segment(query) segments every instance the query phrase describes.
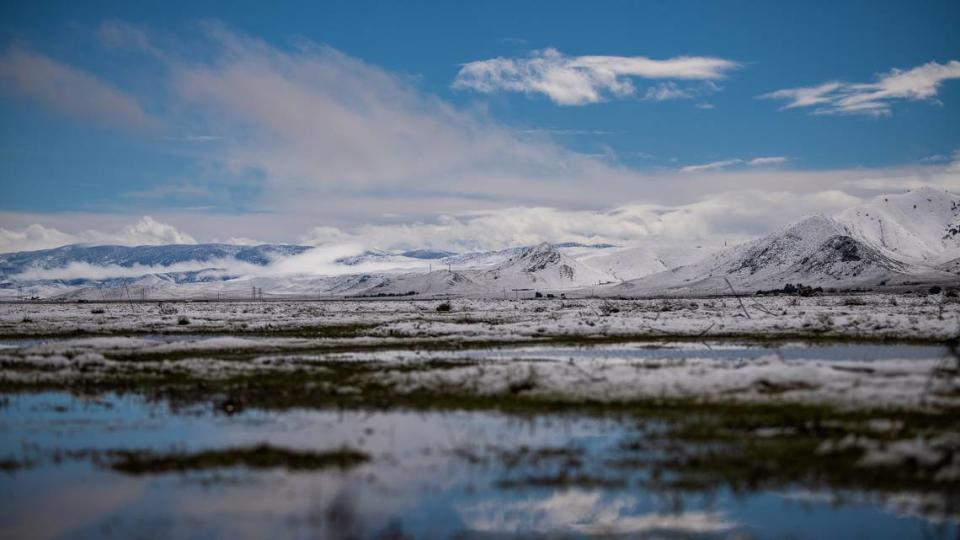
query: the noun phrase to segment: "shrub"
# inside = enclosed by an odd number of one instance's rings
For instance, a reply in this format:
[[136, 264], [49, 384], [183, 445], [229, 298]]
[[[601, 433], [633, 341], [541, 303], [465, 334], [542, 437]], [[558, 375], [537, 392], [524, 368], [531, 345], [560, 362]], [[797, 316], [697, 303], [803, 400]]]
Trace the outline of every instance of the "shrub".
[[91, 314], [104, 314], [105, 312], [106, 311], [102, 308], [95, 308], [90, 311]]
[[443, 302], [436, 307], [436, 311], [441, 312], [450, 312], [452, 309], [452, 305], [448, 302]]
[[608, 301], [606, 301], [599, 306], [600, 312], [603, 316], [607, 316], [614, 313], [619, 313], [620, 309], [616, 305]]
[[190, 320], [185, 316], [181, 316], [179, 317], [178, 318], [178, 325], [186, 325], [190, 324]]
[[935, 295], [935, 294], [939, 294], [942, 292], [942, 288], [938, 285], [934, 285], [929, 289], [929, 293]]

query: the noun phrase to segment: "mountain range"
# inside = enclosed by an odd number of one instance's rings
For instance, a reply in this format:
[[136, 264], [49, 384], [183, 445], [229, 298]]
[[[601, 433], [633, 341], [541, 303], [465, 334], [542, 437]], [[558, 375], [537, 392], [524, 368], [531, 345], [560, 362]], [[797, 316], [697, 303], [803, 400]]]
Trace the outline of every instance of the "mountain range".
[[789, 282], [838, 289], [900, 287], [917, 283], [960, 283], [960, 197], [946, 191], [924, 188], [897, 195], [883, 195], [832, 216], [811, 216], [759, 239], [720, 250], [697, 243], [650, 243], [628, 247], [599, 244], [561, 243], [461, 253], [428, 249], [402, 251], [370, 250], [333, 261], [334, 265], [314, 271], [309, 258], [315, 248], [293, 245], [240, 246], [224, 244], [145, 246], [66, 246], [48, 250], [0, 254], [0, 297], [84, 298], [89, 299], [132, 297], [168, 298], [251, 298], [260, 289], [266, 297], [462, 295], [475, 296], [505, 296], [542, 292], [628, 296], [714, 294], [728, 292], [731, 286], [740, 291], [779, 289]]

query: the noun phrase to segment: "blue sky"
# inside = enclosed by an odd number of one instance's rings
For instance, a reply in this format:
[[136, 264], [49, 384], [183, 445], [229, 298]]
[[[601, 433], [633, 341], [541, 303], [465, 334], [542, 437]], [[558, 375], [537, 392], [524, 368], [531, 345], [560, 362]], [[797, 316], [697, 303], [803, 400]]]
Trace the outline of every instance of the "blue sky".
[[[830, 211], [877, 193], [925, 185], [955, 188], [954, 153], [960, 145], [960, 3], [866, 2], [287, 2], [277, 7], [264, 2], [7, 2], [0, 6], [0, 211], [1, 242], [12, 248], [100, 236], [118, 241], [147, 214], [183, 233], [180, 238], [324, 242], [346, 237], [389, 246], [415, 242], [452, 245], [491, 237], [482, 222], [527, 216], [492, 233], [499, 243], [566, 237], [630, 239], [667, 234], [751, 236], [804, 212]], [[618, 233], [615, 217], [626, 206], [634, 219]], [[557, 223], [570, 221], [583, 228], [572, 230]]]

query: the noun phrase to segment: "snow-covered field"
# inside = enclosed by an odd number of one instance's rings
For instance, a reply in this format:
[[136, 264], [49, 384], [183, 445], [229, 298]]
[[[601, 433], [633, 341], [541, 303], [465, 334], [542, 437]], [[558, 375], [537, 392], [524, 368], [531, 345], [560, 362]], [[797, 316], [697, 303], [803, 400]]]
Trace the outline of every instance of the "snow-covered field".
[[[304, 338], [333, 329], [351, 327], [349, 337], [363, 337], [386, 343], [395, 338], [508, 341], [541, 339], [547, 336], [585, 337], [650, 337], [675, 336], [818, 337], [923, 340], [952, 339], [960, 333], [960, 299], [939, 294], [890, 295], [852, 294], [814, 297], [764, 296], [665, 299], [539, 299], [517, 300], [472, 299], [434, 300], [349, 300], [302, 302], [232, 302], [0, 304], [0, 337], [42, 335], [160, 333], [216, 332], [237, 335], [252, 334], [301, 333]], [[451, 311], [437, 312], [438, 306], [449, 301]]]
[[[355, 362], [383, 367], [361, 376], [401, 394], [449, 392], [480, 396], [509, 395], [521, 388], [525, 397], [556, 401], [625, 402], [663, 399], [833, 405], [848, 408], [948, 409], [960, 406], [960, 384], [947, 347], [960, 333], [960, 301], [941, 295], [872, 295], [634, 300], [452, 300], [450, 311], [438, 311], [439, 301], [368, 301], [133, 304], [0, 304], [0, 380], [9, 384], [65, 384], [81, 380], [118, 380], [147, 372], [155, 375], [186, 374], [199, 378], [223, 378], [264, 372], [323, 371], [330, 363]], [[797, 343], [877, 343], [893, 341], [917, 343], [923, 354], [888, 354], [868, 362], [844, 350], [786, 354], [785, 341]]]

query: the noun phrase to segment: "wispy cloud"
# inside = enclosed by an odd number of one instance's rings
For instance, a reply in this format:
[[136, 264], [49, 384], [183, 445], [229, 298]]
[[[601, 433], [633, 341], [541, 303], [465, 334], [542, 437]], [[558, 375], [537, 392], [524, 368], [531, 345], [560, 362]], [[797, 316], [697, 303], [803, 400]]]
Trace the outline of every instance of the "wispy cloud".
[[273, 210], [317, 212], [318, 205], [336, 205], [334, 211], [358, 220], [401, 208], [412, 213], [425, 207], [451, 209], [486, 207], [508, 200], [513, 204], [552, 204], [551, 197], [585, 199], [579, 184], [588, 178], [603, 178], [605, 182], [625, 182], [636, 173], [628, 169], [569, 150], [547, 138], [529, 137], [491, 120], [478, 110], [462, 111], [420, 91], [405, 78], [323, 46], [303, 42], [294, 50], [284, 50], [216, 26], [207, 29], [211, 49], [202, 59], [171, 62], [173, 100], [192, 113], [194, 121], [214, 132], [232, 134], [206, 156], [223, 167], [225, 176], [247, 175], [262, 183], [263, 205]]
[[699, 172], [716, 170], [731, 167], [743, 163], [743, 161], [739, 159], [729, 159], [725, 160], [722, 160], [700, 164], [685, 166], [681, 168], [681, 172], [689, 173], [694, 172]]
[[115, 49], [142, 52], [161, 58], [168, 56], [160, 48], [155, 45], [147, 31], [141, 27], [117, 20], [107, 20], [100, 23], [97, 32], [97, 36], [101, 44], [107, 47]]
[[48, 57], [19, 46], [12, 46], [0, 54], [0, 92], [4, 91], [28, 98], [53, 109], [79, 118], [117, 127], [140, 129], [149, 129], [157, 126], [159, 121], [147, 113], [136, 99], [92, 74], [56, 61]]
[[122, 194], [123, 197], [145, 199], [158, 199], [170, 197], [192, 198], [211, 198], [212, 192], [208, 187], [192, 184], [182, 183], [180, 184], [164, 184], [156, 186], [146, 190], [134, 191], [127, 192]]
[[579, 136], [610, 135], [616, 135], [618, 132], [603, 130], [577, 129], [563, 129], [541, 128], [529, 129], [520, 130], [521, 133], [534, 134], [545, 134], [558, 135]]
[[960, 61], [952, 60], [943, 65], [933, 61], [908, 70], [894, 69], [887, 73], [878, 75], [873, 83], [849, 83], [837, 81], [828, 82], [815, 86], [783, 89], [758, 96], [763, 99], [779, 99], [787, 101], [783, 109], [814, 107], [813, 114], [856, 114], [874, 116], [887, 116], [891, 114], [892, 103], [898, 100], [933, 100], [938, 93], [942, 83], [947, 80], [960, 78]]
[[746, 164], [752, 166], [757, 166], [772, 165], [781, 164], [785, 163], [788, 159], [787, 157], [779, 156], [773, 156], [771, 157], [759, 157], [751, 159], [746, 161]]
[[782, 156], [771, 156], [769, 157], [759, 157], [748, 159], [735, 158], [682, 167], [680, 171], [686, 173], [703, 172], [724, 169], [736, 166], [743, 165], [753, 167], [757, 167], [783, 164], [789, 159]]
[[[462, 66], [453, 83], [453, 88], [488, 93], [506, 91], [545, 95], [559, 105], [581, 105], [600, 102], [611, 97], [621, 98], [634, 95], [637, 91], [632, 78], [653, 79], [669, 79], [691, 81], [711, 81], [723, 78], [740, 64], [722, 58], [685, 56], [662, 60], [656, 60], [644, 57], [602, 56], [587, 56], [569, 57], [553, 48], [535, 51], [525, 58], [497, 58], [471, 62]], [[673, 84], [651, 86], [644, 94], [645, 99], [661, 100], [688, 97], [692, 93]]]

